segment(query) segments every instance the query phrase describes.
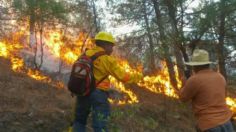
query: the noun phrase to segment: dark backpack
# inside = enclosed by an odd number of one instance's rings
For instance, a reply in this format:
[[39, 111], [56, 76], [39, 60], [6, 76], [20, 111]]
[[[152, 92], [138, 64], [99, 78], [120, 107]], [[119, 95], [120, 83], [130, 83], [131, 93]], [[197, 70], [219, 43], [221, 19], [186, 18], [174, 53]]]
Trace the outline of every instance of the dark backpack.
[[104, 80], [107, 76], [105, 77], [96, 84], [95, 84], [95, 80], [93, 70], [93, 61], [97, 59], [98, 57], [107, 54], [104, 52], [97, 52], [92, 56], [90, 57], [85, 54], [81, 55], [73, 65], [70, 77], [68, 84], [68, 88], [71, 93], [78, 96], [88, 96], [96, 87], [96, 85], [97, 85]]

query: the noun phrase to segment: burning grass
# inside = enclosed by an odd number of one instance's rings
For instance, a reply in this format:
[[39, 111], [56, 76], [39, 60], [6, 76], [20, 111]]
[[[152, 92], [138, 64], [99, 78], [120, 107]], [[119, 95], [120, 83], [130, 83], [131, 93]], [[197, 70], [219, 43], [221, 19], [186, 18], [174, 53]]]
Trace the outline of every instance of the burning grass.
[[[80, 33], [78, 37], [72, 41], [74, 44], [72, 47], [68, 44], [63, 41], [64, 36], [62, 33], [55, 31], [48, 31], [44, 37], [44, 48], [48, 49], [51, 54], [56, 58], [64, 62], [65, 64], [70, 65], [74, 62], [81, 53], [82, 49], [89, 48], [94, 46], [92, 39], [84, 33]], [[16, 72], [25, 74], [32, 78], [41, 82], [46, 83], [59, 88], [65, 88], [62, 82], [52, 80], [51, 78], [43, 74], [38, 70], [34, 70], [31, 68], [25, 66], [23, 58], [20, 57], [22, 49], [27, 49], [28, 47], [24, 45], [19, 43], [20, 34], [21, 35], [25, 33], [21, 32], [16, 34], [16, 38], [15, 36], [11, 41], [4, 40], [0, 41], [0, 56], [11, 60], [11, 69]], [[162, 62], [162, 70], [158, 71], [155, 76], [145, 76], [144, 78], [138, 85], [143, 88], [148, 90], [153, 93], [158, 94], [163, 94], [169, 97], [177, 99], [179, 97], [175, 94], [174, 89], [171, 85], [166, 64], [165, 62]], [[119, 105], [136, 104], [140, 102], [140, 97], [136, 95], [133, 91], [126, 88], [124, 84], [118, 81], [112, 77], [108, 77], [111, 81], [114, 88], [123, 94], [124, 98], [120, 99], [115, 99], [117, 100], [111, 99], [109, 100], [111, 103]], [[142, 72], [142, 68], [137, 68], [135, 69], [130, 67], [129, 63], [125, 60], [120, 59], [119, 62], [123, 69], [131, 74], [137, 73], [138, 72]], [[234, 98], [226, 97], [227, 103], [234, 112], [236, 112], [236, 104], [235, 106], [236, 101]], [[182, 84], [177, 73], [177, 67], [175, 67], [176, 74], [176, 78], [178, 83], [178, 88], [182, 87]]]
[[[74, 104], [74, 100], [66, 90], [58, 90], [58, 89], [40, 81], [30, 78], [26, 74], [18, 73], [11, 71], [10, 62], [0, 58], [0, 90], [5, 92], [0, 92], [0, 106], [1, 104], [0, 113], [1, 118], [0, 125], [0, 130], [9, 132], [18, 131], [30, 131], [39, 132], [43, 131], [47, 132], [56, 131], [63, 131], [67, 129], [70, 123], [72, 111]], [[192, 115], [191, 110], [188, 106], [181, 103], [175, 98], [171, 98], [159, 93], [155, 93], [149, 90], [133, 85], [129, 85], [130, 89], [133, 93], [139, 99], [139, 103], [133, 103], [122, 105], [112, 105], [112, 115], [110, 119], [109, 130], [114, 131], [131, 132], [129, 131], [142, 132], [154, 132], [158, 131], [167, 132], [177, 131], [182, 132], [195, 132], [194, 127], [195, 127]], [[92, 132], [91, 124], [91, 120], [89, 120], [88, 132]], [[7, 76], [7, 80], [3, 79]]]

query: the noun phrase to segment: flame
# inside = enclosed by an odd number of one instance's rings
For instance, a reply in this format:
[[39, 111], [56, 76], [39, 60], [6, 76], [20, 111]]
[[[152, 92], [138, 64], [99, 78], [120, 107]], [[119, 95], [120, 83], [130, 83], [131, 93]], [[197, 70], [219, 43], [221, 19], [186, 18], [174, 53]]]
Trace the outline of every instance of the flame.
[[51, 32], [47, 35], [49, 36], [48, 39], [45, 39], [45, 43], [47, 46], [49, 50], [50, 48], [51, 53], [57, 57], [61, 57], [60, 56], [61, 47], [65, 44], [61, 41], [62, 39], [62, 35], [58, 32]]
[[233, 112], [236, 112], [236, 99], [228, 97], [226, 97], [226, 103], [230, 108]]
[[9, 54], [7, 48], [6, 44], [2, 42], [0, 42], [0, 56], [1, 56], [6, 58], [8, 55]]
[[24, 47], [18, 43], [12, 43], [14, 44], [10, 43], [9, 43], [5, 41], [0, 41], [0, 56], [5, 57], [3, 58], [7, 58], [12, 57], [12, 53], [13, 54], [19, 53], [16, 51], [18, 51]]
[[[128, 97], [122, 100], [119, 100], [115, 101], [111, 99], [109, 101], [114, 104], [115, 103], [119, 104], [117, 105], [131, 104], [138, 103], [139, 101], [137, 95], [136, 95], [130, 90], [126, 88], [125, 87], [123, 83], [121, 82], [120, 82], [113, 77], [111, 76], [109, 76], [109, 80], [110, 80], [112, 86], [116, 88], [115, 89], [121, 92], [126, 94], [127, 96]], [[124, 60], [117, 58], [118, 61], [120, 66], [121, 66], [121, 68], [130, 74], [135, 74], [139, 72], [139, 70], [132, 68], [129, 64], [127, 60]]]
[[79, 56], [74, 53], [70, 51], [64, 54], [64, 58], [67, 58], [65, 59], [67, 63], [71, 64], [76, 61], [76, 60], [78, 57]]
[[[152, 92], [157, 93], [162, 93], [170, 97], [177, 98], [178, 98], [178, 95], [176, 95], [174, 88], [171, 84], [169, 76], [168, 69], [166, 64], [167, 63], [163, 61], [162, 63], [161, 63], [163, 67], [160, 71], [156, 73], [156, 76], [145, 76], [141, 82], [137, 84], [141, 87], [147, 89]], [[123, 69], [130, 74], [135, 74], [141, 72], [142, 66], [138, 66], [138, 68], [137, 69], [131, 68], [127, 61], [123, 60], [119, 60], [119, 62]], [[178, 89], [179, 88], [182, 86], [182, 83], [179, 77], [177, 70], [177, 66], [175, 66], [174, 68], [176, 75]]]
[[39, 71], [35, 70], [35, 71], [31, 69], [29, 69], [27, 73], [27, 75], [36, 80], [46, 82], [51, 82], [51, 79], [49, 77], [42, 75]]
[[27, 75], [32, 78], [39, 81], [50, 84], [55, 87], [60, 88], [65, 88], [64, 84], [63, 83], [58, 81], [54, 81], [50, 78], [47, 76], [43, 75], [40, 71], [29, 69], [28, 70]]
[[[167, 67], [166, 62], [162, 62], [163, 67], [164, 68], [155, 75], [157, 76], [145, 76], [141, 82], [137, 84], [141, 87], [147, 89], [152, 92], [157, 93], [161, 93], [174, 98], [178, 98], [178, 95], [176, 95], [175, 91], [172, 85], [171, 85]], [[113, 86], [120, 91], [127, 94], [129, 98], [128, 100], [118, 100], [118, 104], [120, 104], [120, 105], [129, 103], [130, 104], [139, 102], [138, 97], [131, 91], [126, 88], [125, 88], [124, 84], [118, 81], [113, 77], [109, 77], [110, 80]], [[142, 68], [139, 65], [137, 69], [131, 67], [127, 61], [125, 60], [118, 59], [119, 64], [122, 66], [121, 68], [130, 74], [133, 74], [140, 73]], [[177, 66], [175, 66], [176, 76], [178, 85], [177, 85], [179, 89], [182, 85], [182, 83], [179, 77], [177, 70]], [[116, 102], [114, 100], [110, 100], [111, 104], [112, 103]]]
[[11, 60], [12, 66], [12, 70], [16, 72], [18, 71], [18, 72], [22, 71], [23, 66], [24, 68], [24, 63], [23, 59], [17, 58], [13, 58], [12, 56]]
[[[151, 92], [158, 93], [162, 93], [170, 97], [177, 98], [178, 98], [178, 95], [176, 95], [174, 88], [171, 84], [171, 82], [169, 76], [168, 69], [166, 63], [167, 62], [162, 62], [163, 69], [156, 74], [156, 76], [145, 76], [142, 82], [138, 84], [139, 86], [147, 89], [151, 91]], [[174, 67], [176, 75], [178, 89], [179, 88], [182, 86], [182, 83], [179, 77], [177, 70], [177, 66]]]
[[49, 31], [48, 35], [46, 35], [45, 43], [47, 47], [54, 56], [61, 59], [68, 64], [73, 64], [71, 63], [75, 62], [79, 55], [81, 55], [81, 48], [88, 49], [93, 47], [94, 45], [93, 41], [88, 35], [88, 34], [82, 32], [78, 35], [77, 39], [72, 39], [70, 40], [72, 44], [73, 42], [73, 48], [68, 48], [70, 47], [65, 45], [70, 45], [63, 42], [63, 37], [66, 35], [64, 35], [58, 31]]
[[[44, 39], [44, 43], [47, 48], [53, 56], [62, 60], [68, 64], [72, 64], [78, 57], [81, 53], [81, 48], [90, 48], [94, 46], [93, 41], [92, 39], [87, 36], [83, 33], [79, 33], [78, 39], [71, 41], [75, 43], [74, 47], [73, 48], [69, 48], [62, 40], [63, 38], [61, 33], [56, 31], [49, 31], [49, 32]], [[16, 72], [19, 72], [27, 74], [30, 77], [34, 79], [45, 83], [49, 83], [60, 88], [65, 86], [62, 82], [58, 82], [54, 83], [50, 77], [44, 75], [39, 71], [28, 68], [24, 65], [24, 60], [19, 57], [20, 56], [19, 54], [22, 48], [24, 48], [21, 44], [15, 43], [17, 44], [13, 44], [11, 43], [18, 42], [17, 38], [21, 38], [18, 36], [23, 34], [23, 32], [19, 32], [21, 33], [17, 33], [16, 37], [13, 42], [4, 41], [0, 41], [0, 56], [3, 56], [4, 58], [8, 58], [11, 60], [12, 66], [12, 70]], [[120, 91], [127, 95], [127, 99], [115, 101], [112, 101], [120, 105], [129, 103], [127, 104], [137, 103], [138, 101], [137, 97], [131, 90], [127, 90], [124, 86], [124, 84], [114, 79], [116, 78], [109, 77], [111, 81], [113, 86], [114, 86]], [[124, 69], [128, 72], [132, 73], [137, 71], [132, 70], [128, 64], [128, 63], [123, 61], [122, 64], [123, 62]]]
[[[67, 64], [70, 65], [75, 61], [84, 49], [88, 48], [92, 48], [94, 45], [93, 39], [89, 38], [88, 34], [82, 32], [76, 37], [67, 36], [59, 31], [54, 31], [50, 30], [44, 35], [43, 42], [45, 46], [50, 52], [53, 56], [61, 60]], [[26, 28], [22, 28], [19, 32], [12, 34], [13, 38], [11, 41], [5, 40], [0, 41], [0, 57], [7, 58], [11, 60], [12, 65], [11, 67], [13, 71], [18, 72], [24, 73], [30, 77], [41, 82], [48, 83], [56, 87], [60, 88], [64, 88], [64, 83], [57, 81], [53, 81], [50, 77], [46, 76], [39, 71], [28, 68], [24, 65], [24, 60], [20, 56], [21, 49], [26, 48], [24, 45], [19, 43], [22, 35], [30, 35], [26, 32]], [[163, 66], [162, 70], [158, 71], [155, 76], [145, 76], [142, 81], [137, 84], [141, 87], [147, 89], [152, 92], [164, 94], [170, 97], [177, 98], [179, 97], [175, 94], [173, 86], [171, 85], [167, 67], [166, 62], [162, 62], [162, 66]], [[138, 103], [139, 101], [137, 96], [130, 90], [126, 88], [124, 84], [118, 81], [113, 77], [110, 76], [109, 78], [111, 82], [111, 86], [116, 88], [120, 92], [124, 93], [125, 98], [117, 100], [109, 99], [110, 103], [121, 105]], [[142, 73], [142, 65], [135, 68], [132, 68], [126, 60], [119, 59], [119, 63], [125, 71], [131, 74]], [[226, 99], [228, 105], [232, 111], [236, 112], [236, 99], [228, 97]], [[182, 87], [182, 83], [179, 77], [177, 70], [177, 65], [173, 68], [175, 69], [178, 88]], [[71, 38], [67, 43], [63, 41], [64, 37]]]
[[[45, 76], [38, 71], [37, 70], [33, 70], [29, 68], [28, 68], [24, 65], [24, 61], [20, 56], [19, 58], [22, 49], [27, 47], [22, 44], [18, 43], [21, 37], [24, 33], [24, 31], [20, 31], [16, 33], [11, 36], [15, 36], [11, 39], [13, 40], [4, 40], [0, 41], [0, 57], [3, 57], [10, 60], [12, 65], [11, 64], [11, 69], [16, 72], [24, 73], [28, 75], [30, 77], [36, 80], [38, 80], [47, 83], [51, 84], [59, 88], [63, 88], [64, 86], [64, 84], [60, 82], [52, 81], [53, 80], [46, 76]], [[26, 71], [28, 72], [25, 72]]]
[[[139, 101], [137, 97], [132, 91], [125, 88], [124, 84], [116, 80], [114, 77], [110, 76], [109, 75], [109, 80], [110, 80], [112, 85], [119, 91], [125, 93], [127, 96], [128, 94], [129, 99], [125, 100], [118, 100], [118, 103], [117, 103], [118, 105], [129, 104], [138, 103]], [[117, 102], [115, 101], [111, 99], [109, 101], [112, 103]]]

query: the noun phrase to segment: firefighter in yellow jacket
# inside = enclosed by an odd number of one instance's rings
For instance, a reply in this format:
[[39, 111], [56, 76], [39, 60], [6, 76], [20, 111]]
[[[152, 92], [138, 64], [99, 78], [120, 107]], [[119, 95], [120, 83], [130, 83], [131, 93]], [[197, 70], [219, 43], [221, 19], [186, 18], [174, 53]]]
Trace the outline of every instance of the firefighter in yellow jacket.
[[104, 80], [98, 84], [96, 88], [89, 96], [81, 97], [77, 97], [75, 117], [75, 119], [73, 123], [73, 132], [85, 132], [86, 128], [87, 118], [90, 112], [92, 112], [92, 119], [94, 132], [107, 132], [107, 126], [108, 118], [110, 114], [110, 105], [108, 101], [108, 93], [110, 85], [109, 79], [104, 77], [106, 77], [110, 75], [121, 81], [125, 83], [136, 83], [142, 79], [143, 75], [139, 73], [135, 74], [130, 74], [121, 69], [117, 62], [117, 60], [113, 57], [109, 55], [113, 52], [113, 47], [115, 44], [115, 40], [111, 34], [106, 32], [99, 32], [95, 37], [95, 39], [96, 47], [86, 51], [85, 54], [89, 56], [91, 56], [98, 52], [105, 51], [106, 55], [99, 56], [93, 63], [94, 67], [94, 76], [96, 81], [100, 80]]

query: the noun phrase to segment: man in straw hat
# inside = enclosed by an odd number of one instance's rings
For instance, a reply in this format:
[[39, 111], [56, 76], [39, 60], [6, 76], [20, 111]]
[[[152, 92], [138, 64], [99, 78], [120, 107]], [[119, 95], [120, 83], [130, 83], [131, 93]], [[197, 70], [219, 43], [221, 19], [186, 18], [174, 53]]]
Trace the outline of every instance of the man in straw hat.
[[209, 55], [207, 51], [200, 49], [195, 49], [192, 56], [192, 61], [184, 63], [187, 65], [192, 66], [193, 70], [193, 74], [186, 82], [183, 88], [179, 92], [179, 96], [181, 101], [186, 102], [192, 100], [192, 108], [194, 113], [197, 120], [197, 127], [199, 132], [234, 132], [230, 119], [231, 119], [232, 113], [226, 104], [225, 97], [225, 93], [226, 83], [225, 79], [221, 74], [210, 69], [210, 64], [214, 62], [209, 61]]

